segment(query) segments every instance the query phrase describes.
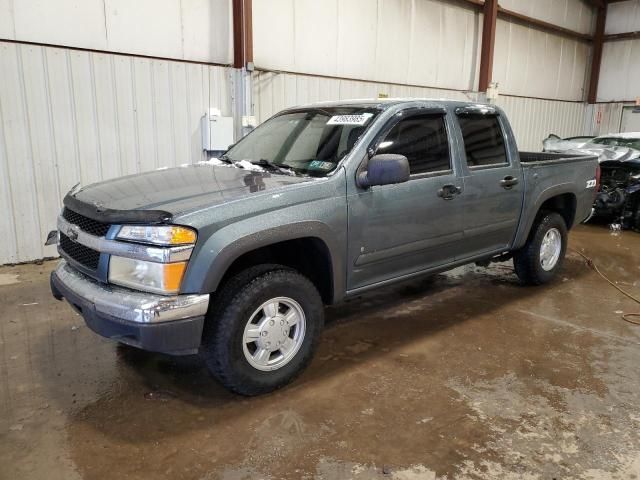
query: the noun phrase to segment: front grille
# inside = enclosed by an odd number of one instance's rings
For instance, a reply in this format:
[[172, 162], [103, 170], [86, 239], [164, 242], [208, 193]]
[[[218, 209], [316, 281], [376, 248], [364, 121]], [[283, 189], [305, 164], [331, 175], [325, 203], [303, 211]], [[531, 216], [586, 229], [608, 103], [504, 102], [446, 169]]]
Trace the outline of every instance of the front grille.
[[105, 223], [99, 222], [75, 212], [65, 207], [62, 215], [65, 220], [70, 223], [76, 225], [85, 232], [100, 237], [105, 236], [111, 225]]
[[101, 253], [83, 245], [74, 242], [65, 235], [60, 232], [60, 247], [63, 252], [71, 258], [82, 265], [92, 270], [97, 270]]

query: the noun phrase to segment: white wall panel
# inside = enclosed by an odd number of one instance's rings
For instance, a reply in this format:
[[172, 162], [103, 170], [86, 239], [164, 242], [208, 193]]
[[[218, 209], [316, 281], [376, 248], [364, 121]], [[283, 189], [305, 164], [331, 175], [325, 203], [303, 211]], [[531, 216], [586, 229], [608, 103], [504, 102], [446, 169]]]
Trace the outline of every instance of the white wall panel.
[[[598, 92], [598, 101], [632, 101], [640, 96], [640, 40], [607, 41], [604, 46]], [[611, 34], [631, 32], [640, 30], [640, 0], [632, 0], [628, 1], [613, 3], [608, 6], [606, 33]]]
[[219, 107], [224, 115], [231, 115], [229, 73], [227, 68], [183, 63], [0, 42], [0, 180], [0, 208], [5, 214], [0, 217], [0, 226], [6, 234], [0, 245], [0, 264], [31, 260], [56, 255], [55, 247], [42, 247], [47, 232], [54, 228], [64, 194], [77, 182], [86, 184], [118, 176], [203, 160], [200, 139], [200, 119], [210, 106]]
[[612, 133], [616, 133], [620, 131], [624, 103], [602, 103], [600, 104], [588, 105], [586, 117], [590, 128], [586, 133], [597, 136]]
[[253, 0], [254, 62], [260, 68], [397, 83], [472, 90], [476, 81], [479, 52], [480, 16], [475, 9], [460, 3], [451, 3], [438, 0], [330, 0], [319, 2], [315, 0]]
[[217, 63], [232, 63], [231, 0], [4, 0], [0, 0], [0, 38], [118, 52]]
[[174, 58], [183, 58], [181, 16], [180, 3], [173, 0], [103, 0], [106, 14], [106, 26], [108, 34], [108, 44], [110, 48], [116, 51], [137, 53], [147, 55], [154, 55], [154, 52], [162, 51], [164, 56]]
[[80, 46], [93, 49], [105, 49], [107, 45], [107, 39], [104, 14], [104, 0], [13, 0], [15, 39], [24, 40], [35, 42]]
[[623, 2], [613, 3], [608, 6], [605, 34], [611, 34], [640, 31], [640, 0], [629, 0]]
[[233, 55], [231, 2], [227, 0], [181, 0], [182, 32], [184, 59], [198, 60], [221, 63], [232, 63]]
[[[374, 78], [376, 73], [376, 51], [378, 16], [378, 8], [372, 8], [371, 4], [377, 2], [369, 0], [338, 1], [337, 34], [338, 38], [337, 47], [337, 76], [345, 77], [350, 76], [358, 78]], [[261, 2], [255, 0], [254, 7], [261, 6]], [[424, 32], [429, 31], [431, 26], [425, 25]]]
[[351, 99], [376, 99], [381, 94], [396, 98], [444, 98], [462, 100], [477, 100], [475, 94], [457, 91], [393, 84], [331, 78], [294, 74], [260, 71], [253, 74], [253, 97], [255, 114], [259, 122], [264, 121], [282, 109], [298, 105], [330, 100]]
[[506, 94], [577, 101], [583, 100], [590, 50], [588, 44], [527, 27], [514, 22], [499, 20], [497, 25], [493, 80], [500, 84], [500, 91]]
[[13, 0], [0, 0], [0, 38], [11, 39], [15, 39], [14, 17]]
[[600, 77], [598, 89], [598, 101], [632, 101], [640, 96], [640, 40], [622, 40], [620, 41], [606, 42], [604, 46]]
[[[440, 0], [330, 0], [319, 2], [312, 0], [254, 0], [254, 59], [257, 66], [266, 70], [277, 70], [403, 84], [472, 91], [477, 88], [482, 26], [482, 16], [474, 9], [460, 3], [444, 2]], [[567, 100], [583, 100], [589, 53], [588, 44], [527, 27], [518, 23], [500, 19], [498, 25], [493, 78], [501, 84], [501, 93]], [[581, 0], [539, 1], [535, 2], [512, 0], [512, 9], [582, 31], [591, 32], [592, 10]], [[581, 19], [587, 22], [581, 28]]]
[[593, 32], [594, 24], [594, 8], [588, 4], [586, 0], [501, 0], [500, 5], [505, 9], [510, 10], [569, 29], [582, 33], [589, 34]]
[[[254, 76], [254, 98], [256, 114], [261, 123], [272, 115], [285, 108], [319, 101], [361, 98], [376, 99], [380, 93], [386, 94], [390, 97], [441, 98], [468, 101], [476, 101], [475, 95], [470, 93], [429, 88], [318, 77], [303, 75], [266, 72], [256, 72]], [[516, 135], [519, 147], [528, 150], [542, 150], [542, 140], [552, 132], [562, 136], [582, 135], [586, 108], [583, 103], [500, 96], [497, 103], [508, 114]]]
[[556, 134], [562, 137], [574, 136], [583, 134], [586, 104], [578, 102], [569, 102], [507, 96], [500, 96], [495, 104], [504, 109], [514, 130], [518, 146], [520, 150], [540, 151], [542, 147], [542, 140], [552, 133]]

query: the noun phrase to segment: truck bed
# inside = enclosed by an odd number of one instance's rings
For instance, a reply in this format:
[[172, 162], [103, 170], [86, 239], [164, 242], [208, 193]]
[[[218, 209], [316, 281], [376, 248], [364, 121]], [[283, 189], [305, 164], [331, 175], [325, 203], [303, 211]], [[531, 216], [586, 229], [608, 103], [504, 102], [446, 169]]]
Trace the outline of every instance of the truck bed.
[[531, 165], [540, 164], [563, 163], [577, 162], [587, 160], [591, 160], [595, 157], [592, 155], [579, 155], [563, 153], [535, 152], [526, 152], [520, 151], [519, 154], [521, 164]]

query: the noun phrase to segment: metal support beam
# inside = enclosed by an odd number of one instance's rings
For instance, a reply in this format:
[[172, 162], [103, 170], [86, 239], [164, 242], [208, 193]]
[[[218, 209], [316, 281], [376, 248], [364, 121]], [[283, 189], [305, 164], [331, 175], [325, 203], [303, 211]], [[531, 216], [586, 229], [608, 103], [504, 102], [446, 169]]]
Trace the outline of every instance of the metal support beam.
[[604, 42], [616, 41], [625, 40], [629, 40], [640, 39], [640, 31], [633, 32], [629, 32], [614, 34], [604, 35]]
[[492, 79], [493, 65], [495, 45], [496, 28], [498, 9], [498, 0], [485, 0], [483, 7], [483, 14], [484, 12], [482, 39], [479, 79], [479, 92], [486, 92]]
[[596, 28], [593, 43], [591, 68], [587, 101], [588, 103], [592, 104], [596, 103], [602, 57], [607, 9], [606, 5], [597, 9]]
[[551, 33], [581, 41], [587, 42], [591, 42], [593, 38], [591, 35], [582, 33], [569, 29], [547, 22], [513, 11], [505, 9], [499, 6], [498, 9], [498, 14], [499, 18], [521, 23], [528, 26], [539, 29], [546, 32]]
[[248, 62], [253, 62], [252, 11], [252, 0], [233, 0], [233, 34], [234, 68], [246, 68]]
[[[591, 42], [593, 38], [591, 35], [582, 33], [547, 22], [498, 6], [498, 18], [505, 20], [513, 21], [534, 28], [547, 32], [584, 42]], [[479, 9], [484, 9], [485, 2], [482, 0], [459, 0], [463, 3]]]
[[252, 0], [233, 0], [232, 10], [233, 14], [233, 26], [234, 70], [231, 74], [232, 92], [232, 108], [234, 120], [235, 139], [238, 140], [248, 133], [254, 125], [252, 94], [253, 48], [252, 21]]

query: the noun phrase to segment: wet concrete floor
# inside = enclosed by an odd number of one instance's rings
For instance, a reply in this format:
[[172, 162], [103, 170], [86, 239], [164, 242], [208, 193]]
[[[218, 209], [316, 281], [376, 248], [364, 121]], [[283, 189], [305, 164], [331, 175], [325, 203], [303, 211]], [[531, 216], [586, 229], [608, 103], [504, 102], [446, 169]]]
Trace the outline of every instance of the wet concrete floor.
[[[488, 269], [467, 267], [429, 279], [393, 286], [326, 310], [328, 322], [317, 356], [308, 370], [292, 386], [268, 396], [249, 399], [229, 394], [212, 380], [197, 357], [175, 358], [124, 348], [93, 334], [67, 304], [55, 301], [49, 294], [48, 275], [56, 262], [0, 268], [0, 479], [259, 479], [431, 479], [435, 478], [506, 479], [640, 479], [640, 328], [622, 321], [619, 314], [640, 310], [587, 267], [580, 256], [570, 252], [560, 279], [551, 285], [535, 288], [519, 286], [510, 264], [497, 264]], [[584, 251], [625, 290], [640, 296], [640, 233], [612, 233], [600, 226], [580, 226], [571, 234], [570, 249]]]

